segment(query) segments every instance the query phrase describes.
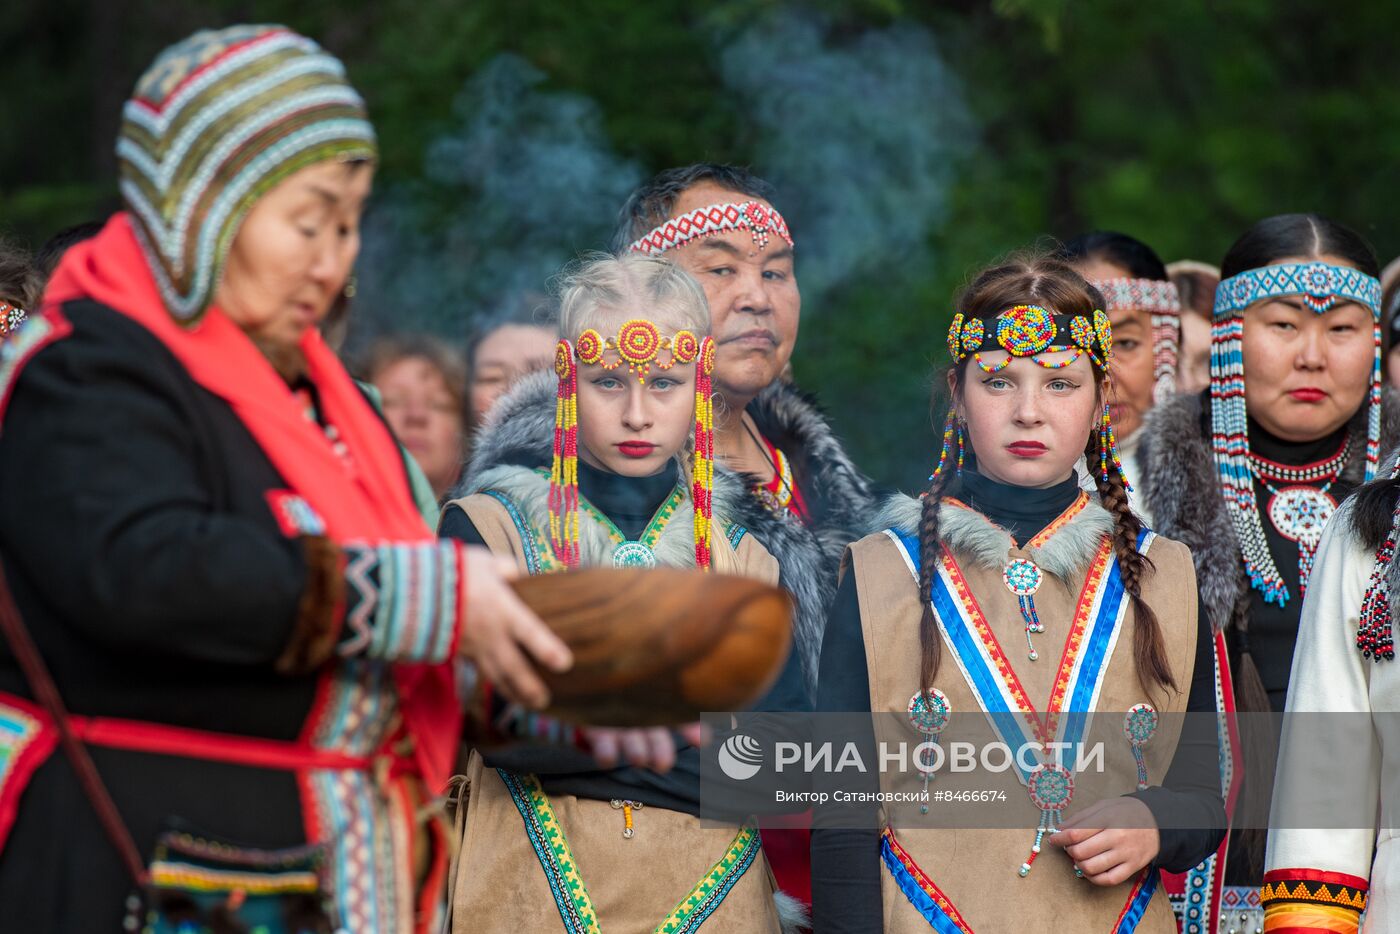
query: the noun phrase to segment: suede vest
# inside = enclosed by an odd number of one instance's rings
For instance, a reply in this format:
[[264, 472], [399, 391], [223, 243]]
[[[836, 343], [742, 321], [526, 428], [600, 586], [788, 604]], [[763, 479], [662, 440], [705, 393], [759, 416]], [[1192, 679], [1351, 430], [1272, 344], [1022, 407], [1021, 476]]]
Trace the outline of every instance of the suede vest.
[[[554, 568], [557, 562], [550, 547], [548, 529], [536, 529], [514, 504], [509, 505], [490, 494], [478, 493], [450, 502], [463, 509], [481, 534], [492, 554], [514, 557], [522, 573], [536, 573]], [[718, 573], [747, 577], [777, 586], [779, 579], [779, 563], [754, 537], [730, 526], [716, 517], [713, 527], [711, 554], [713, 570]]]
[[[636, 836], [623, 839], [624, 814], [610, 803], [564, 795], [530, 797], [527, 776], [504, 779], [473, 751], [467, 774], [468, 797], [459, 832], [460, 853], [452, 897], [452, 931], [477, 934], [587, 930], [594, 917], [602, 931], [691, 930], [702, 924], [706, 934], [775, 934], [781, 928], [773, 879], [754, 830], [705, 824], [689, 814], [649, 806], [635, 812]], [[536, 529], [515, 502], [481, 492], [453, 501], [466, 512], [493, 554], [514, 556], [522, 573], [542, 573], [557, 568], [546, 529]], [[780, 566], [755, 538], [716, 520], [712, 544], [713, 571], [751, 577], [777, 586]], [[547, 799], [551, 813], [542, 817], [525, 803]], [[540, 860], [542, 852], [552, 865], [547, 871]]]
[[[1070, 857], [1047, 841], [1027, 877], [1017, 871], [1029, 854], [1040, 814], [1012, 769], [993, 773], [980, 768], [963, 776], [941, 772], [929, 783], [929, 790], [987, 792], [1003, 796], [993, 804], [929, 802], [930, 815], [920, 816], [919, 805], [905, 802], [883, 806], [887, 829], [976, 934], [1007, 932], [1116, 931], [1126, 908], [1138, 898], [1145, 875], [1108, 889], [1075, 877]], [[1122, 728], [1124, 712], [1145, 701], [1162, 714], [1184, 713], [1195, 651], [1197, 603], [1191, 554], [1180, 544], [1156, 536], [1147, 547], [1155, 569], [1143, 584], [1143, 596], [1157, 617], [1179, 693], [1158, 686], [1148, 693], [1139, 683], [1133, 658], [1134, 614], [1130, 603], [1104, 672], [1095, 710], [1105, 712], [1087, 735], [1103, 740], [1103, 766], [1075, 774], [1075, 796], [1063, 816], [1067, 819], [1094, 802], [1136, 790], [1137, 767]], [[908, 707], [919, 686], [921, 605], [916, 582], [899, 544], [886, 533], [876, 533], [853, 545], [848, 556], [856, 576], [869, 676], [871, 711], [896, 713], [883, 732], [899, 727], [904, 736], [880, 736], [886, 741], [923, 741], [907, 718]], [[1029, 661], [1022, 610], [1002, 578], [1005, 560], [991, 566], [971, 553], [952, 551], [944, 558], [961, 604], [976, 605], [1035, 710], [1045, 712], [1076, 615], [1091, 615], [1079, 597], [1087, 579], [1108, 565], [1112, 551], [1107, 550], [1069, 581], [1046, 572], [1033, 602], [1046, 631], [1033, 636], [1039, 660]], [[947, 696], [954, 718], [939, 740], [946, 751], [955, 740], [981, 745], [996, 738], [945, 637], [934, 685]], [[881, 868], [886, 934], [930, 930], [886, 865]], [[1162, 782], [1180, 736], [1181, 718], [1165, 716], [1144, 749], [1149, 785]], [[999, 817], [976, 829], [930, 828], [942, 808], [1000, 808]], [[1177, 929], [1166, 896], [1159, 887], [1147, 902], [1136, 931], [1169, 934]], [[882, 773], [882, 791], [918, 792], [924, 784], [918, 771], [886, 771]], [[1012, 548], [1007, 558], [1036, 558], [1034, 549]], [[1017, 829], [1008, 829], [1007, 808], [1017, 817]]]

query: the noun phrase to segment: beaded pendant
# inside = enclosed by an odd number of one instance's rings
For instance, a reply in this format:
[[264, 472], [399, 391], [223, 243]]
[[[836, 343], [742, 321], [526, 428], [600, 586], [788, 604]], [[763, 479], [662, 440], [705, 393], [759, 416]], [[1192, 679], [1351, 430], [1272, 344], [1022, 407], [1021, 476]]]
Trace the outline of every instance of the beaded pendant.
[[1045, 628], [1038, 617], [1033, 598], [1043, 581], [1043, 572], [1034, 562], [1023, 558], [1018, 558], [1011, 561], [1003, 570], [1003, 580], [1009, 591], [1017, 596], [1020, 609], [1024, 620], [1028, 653], [1028, 658], [1032, 661], [1038, 660], [1038, 654], [1033, 644], [1032, 634], [1045, 632]]
[[1027, 785], [1027, 791], [1032, 802], [1042, 813], [1029, 856], [1020, 866], [1018, 873], [1023, 878], [1029, 875], [1033, 864], [1041, 851], [1044, 836], [1059, 829], [1060, 815], [1072, 801], [1074, 792], [1074, 781], [1072, 773], [1059, 763], [1044, 763], [1031, 772]]
[[1152, 738], [1159, 726], [1159, 715], [1153, 706], [1147, 703], [1140, 703], [1131, 707], [1125, 716], [1123, 728], [1125, 736], [1132, 750], [1137, 770], [1137, 788], [1142, 791], [1148, 787], [1148, 777], [1143, 748]]
[[[946, 728], [950, 719], [951, 706], [945, 694], [937, 688], [930, 688], [927, 694], [919, 692], [912, 696], [908, 706], [909, 719], [915, 730], [923, 735], [925, 743], [936, 744], [940, 733]], [[934, 777], [934, 767], [931, 761], [926, 760], [923, 755], [916, 755], [915, 764], [922, 776], [924, 794], [926, 799], [929, 781]], [[929, 811], [928, 803], [921, 804], [920, 811], [926, 815]], [[931, 757], [932, 749], [926, 752]]]
[[637, 541], [626, 541], [616, 546], [612, 559], [614, 567], [621, 568], [642, 568], [649, 569], [656, 566], [657, 560], [654, 551], [644, 543]]

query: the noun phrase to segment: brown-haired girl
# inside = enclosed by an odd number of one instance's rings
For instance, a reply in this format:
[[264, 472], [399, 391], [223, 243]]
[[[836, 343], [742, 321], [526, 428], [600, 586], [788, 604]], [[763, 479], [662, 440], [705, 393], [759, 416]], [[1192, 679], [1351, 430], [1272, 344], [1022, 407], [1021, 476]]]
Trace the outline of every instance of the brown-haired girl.
[[[1203, 632], [1190, 555], [1182, 545], [1153, 535], [1129, 509], [1107, 408], [1111, 331], [1099, 292], [1060, 261], [1034, 257], [1000, 264], [980, 274], [963, 296], [949, 332], [951, 404], [939, 463], [922, 502], [899, 496], [885, 509], [886, 530], [852, 545], [823, 643], [817, 710], [897, 713], [902, 740], [917, 746], [915, 770], [882, 770], [879, 829], [820, 830], [813, 836], [816, 931], [1171, 931], [1176, 928], [1166, 898], [1157, 891], [1158, 870], [1190, 867], [1213, 849], [1224, 826], [1213, 729], [1183, 729], [1183, 711], [1213, 712], [1209, 635]], [[970, 781], [941, 773], [942, 747], [969, 737], [1006, 744], [1015, 764], [1001, 773], [979, 772]], [[890, 797], [940, 788], [976, 788], [1002, 804], [891, 803]], [[1075, 771], [1089, 712], [1101, 721], [1095, 737], [1112, 735], [1097, 773]], [[975, 829], [948, 828], [949, 807], [989, 807]], [[1074, 469], [1082, 457], [1097, 483], [1097, 497], [1080, 491]]]

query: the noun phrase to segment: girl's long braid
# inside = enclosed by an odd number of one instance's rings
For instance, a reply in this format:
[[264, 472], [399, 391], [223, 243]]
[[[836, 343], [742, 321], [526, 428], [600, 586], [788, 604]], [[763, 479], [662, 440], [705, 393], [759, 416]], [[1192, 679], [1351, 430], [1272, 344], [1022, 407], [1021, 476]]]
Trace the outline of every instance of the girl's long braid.
[[922, 502], [919, 531], [920, 565], [919, 596], [922, 606], [920, 629], [921, 662], [920, 667], [920, 689], [927, 692], [932, 686], [940, 664], [941, 654], [941, 642], [938, 632], [936, 619], [931, 605], [933, 586], [942, 549], [939, 533], [940, 503], [953, 469], [945, 469], [936, 473]]
[[1137, 538], [1144, 526], [1141, 520], [1131, 509], [1122, 476], [1117, 470], [1109, 468], [1106, 481], [1100, 472], [1100, 433], [1094, 431], [1086, 452], [1087, 468], [1095, 478], [1102, 506], [1114, 517], [1113, 545], [1125, 591], [1130, 595], [1135, 617], [1134, 658], [1138, 678], [1144, 689], [1150, 691], [1152, 686], [1167, 687], [1179, 693], [1181, 689], [1171, 669], [1160, 625], [1154, 612], [1142, 597], [1142, 583], [1155, 570], [1149, 558], [1137, 550]]

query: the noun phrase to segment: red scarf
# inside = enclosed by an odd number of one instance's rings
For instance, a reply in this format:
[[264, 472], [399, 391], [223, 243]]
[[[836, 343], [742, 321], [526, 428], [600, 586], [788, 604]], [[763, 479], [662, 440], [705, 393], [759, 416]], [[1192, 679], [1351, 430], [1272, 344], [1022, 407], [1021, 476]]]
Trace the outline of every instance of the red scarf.
[[[127, 214], [118, 212], [95, 238], [73, 246], [64, 256], [45, 291], [44, 307], [87, 298], [120, 312], [145, 327], [171, 351], [198, 384], [228, 403], [293, 492], [305, 500], [324, 519], [329, 537], [336, 541], [421, 541], [435, 537], [414, 505], [399, 446], [316, 329], [309, 329], [300, 343], [326, 422], [335, 426], [349, 451], [349, 462], [336, 454], [321, 428], [308, 418], [296, 396], [246, 334], [214, 306], [192, 327], [182, 326], [167, 312]], [[458, 746], [461, 715], [450, 664], [394, 666], [405, 720], [416, 741], [418, 764], [433, 794], [445, 787]]]

